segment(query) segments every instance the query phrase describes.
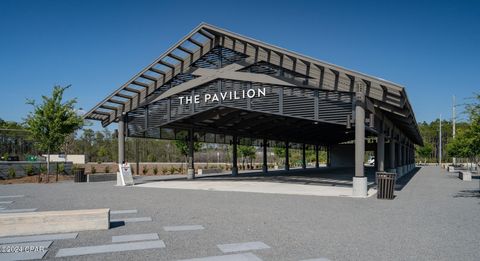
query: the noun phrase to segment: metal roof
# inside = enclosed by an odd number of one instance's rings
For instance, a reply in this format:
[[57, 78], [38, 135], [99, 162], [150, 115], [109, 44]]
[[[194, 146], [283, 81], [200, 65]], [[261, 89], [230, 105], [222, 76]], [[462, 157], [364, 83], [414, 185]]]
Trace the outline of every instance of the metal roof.
[[366, 86], [365, 94], [373, 101], [373, 106], [384, 112], [417, 143], [421, 145], [422, 141], [411, 105], [409, 101], [404, 86], [376, 77], [338, 66], [272, 45], [205, 23], [201, 23], [183, 38], [159, 57], [152, 63], [146, 67], [85, 114], [83, 118], [101, 121], [104, 127], [118, 120], [119, 116], [151, 102], [156, 99], [164, 92], [161, 88], [175, 77], [193, 70], [192, 66], [196, 61], [215, 47], [220, 46], [242, 53], [259, 61], [265, 61], [297, 73], [309, 76], [308, 82], [296, 86], [343, 92], [355, 92], [354, 83], [360, 82]]

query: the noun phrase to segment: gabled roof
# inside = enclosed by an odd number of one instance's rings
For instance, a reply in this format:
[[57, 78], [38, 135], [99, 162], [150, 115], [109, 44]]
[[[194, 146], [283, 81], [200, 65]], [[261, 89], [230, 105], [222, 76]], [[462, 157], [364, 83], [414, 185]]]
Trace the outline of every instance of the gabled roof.
[[191, 65], [201, 57], [218, 45], [247, 55], [257, 61], [264, 61], [304, 75], [309, 77], [309, 82], [297, 85], [301, 87], [318, 88], [325, 90], [348, 92], [355, 92], [356, 83], [361, 83], [365, 88], [365, 93], [373, 102], [373, 106], [386, 114], [400, 126], [416, 143], [422, 143], [412, 108], [403, 86], [386, 80], [348, 69], [300, 54], [219, 28], [203, 22], [172, 47], [119, 88], [84, 115], [86, 119], [102, 121], [104, 127], [118, 120], [119, 116], [146, 104], [158, 97], [158, 93], [165, 84], [183, 73], [187, 73], [192, 70]]

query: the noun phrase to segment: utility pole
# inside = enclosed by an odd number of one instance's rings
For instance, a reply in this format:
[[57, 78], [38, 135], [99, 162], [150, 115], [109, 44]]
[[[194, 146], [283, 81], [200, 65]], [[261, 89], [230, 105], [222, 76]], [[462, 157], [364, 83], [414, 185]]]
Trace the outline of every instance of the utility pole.
[[[456, 109], [455, 96], [453, 96], [453, 102], [452, 113], [453, 117], [452, 118], [452, 127], [453, 139], [455, 139], [456, 131]], [[456, 164], [456, 158], [454, 157], [452, 158], [454, 167]]]
[[440, 113], [439, 130], [439, 164], [441, 167], [442, 159], [442, 116]]

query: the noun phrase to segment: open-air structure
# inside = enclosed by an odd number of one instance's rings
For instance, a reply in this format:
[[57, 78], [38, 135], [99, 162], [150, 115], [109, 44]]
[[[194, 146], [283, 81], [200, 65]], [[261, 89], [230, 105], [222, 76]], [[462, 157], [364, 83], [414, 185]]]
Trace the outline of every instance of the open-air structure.
[[367, 196], [367, 182], [364, 173], [365, 150], [375, 151], [377, 170], [393, 172], [401, 175], [411, 170], [414, 164], [414, 145], [422, 143], [415, 117], [404, 87], [394, 83], [312, 58], [207, 24], [202, 23], [158, 58], [88, 112], [84, 118], [101, 121], [103, 126], [118, 122], [119, 162], [124, 161], [124, 140], [126, 136], [162, 139], [187, 139], [190, 145], [189, 166], [189, 178], [194, 178], [194, 156], [193, 143], [197, 141], [233, 144], [232, 175], [237, 175], [237, 145], [244, 143], [263, 146], [263, 171], [267, 172], [267, 146], [284, 146], [286, 150], [285, 170], [289, 170], [288, 150], [292, 143], [299, 144], [303, 151], [303, 168], [305, 168], [305, 147], [311, 146], [315, 147], [318, 168], [318, 150], [325, 147], [328, 152], [328, 165], [332, 167], [347, 166], [354, 167], [353, 182], [353, 192], [355, 196]]

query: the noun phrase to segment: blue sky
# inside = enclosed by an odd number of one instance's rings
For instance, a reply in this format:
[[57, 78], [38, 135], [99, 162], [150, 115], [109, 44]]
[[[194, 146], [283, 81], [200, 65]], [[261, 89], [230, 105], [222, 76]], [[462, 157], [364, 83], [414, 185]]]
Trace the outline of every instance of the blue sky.
[[456, 95], [460, 104], [480, 90], [480, 1], [259, 1], [164, 1], [40, 1], [2, 0], [0, 6], [0, 119], [21, 121], [31, 108], [25, 104], [26, 98], [39, 99], [42, 94], [49, 94], [53, 85], [73, 84], [67, 93], [67, 98], [78, 97], [78, 107], [88, 110], [142, 69], [201, 22], [205, 22], [322, 60], [401, 84], [406, 87], [418, 121], [430, 121], [442, 114], [445, 119], [451, 117], [452, 95]]

